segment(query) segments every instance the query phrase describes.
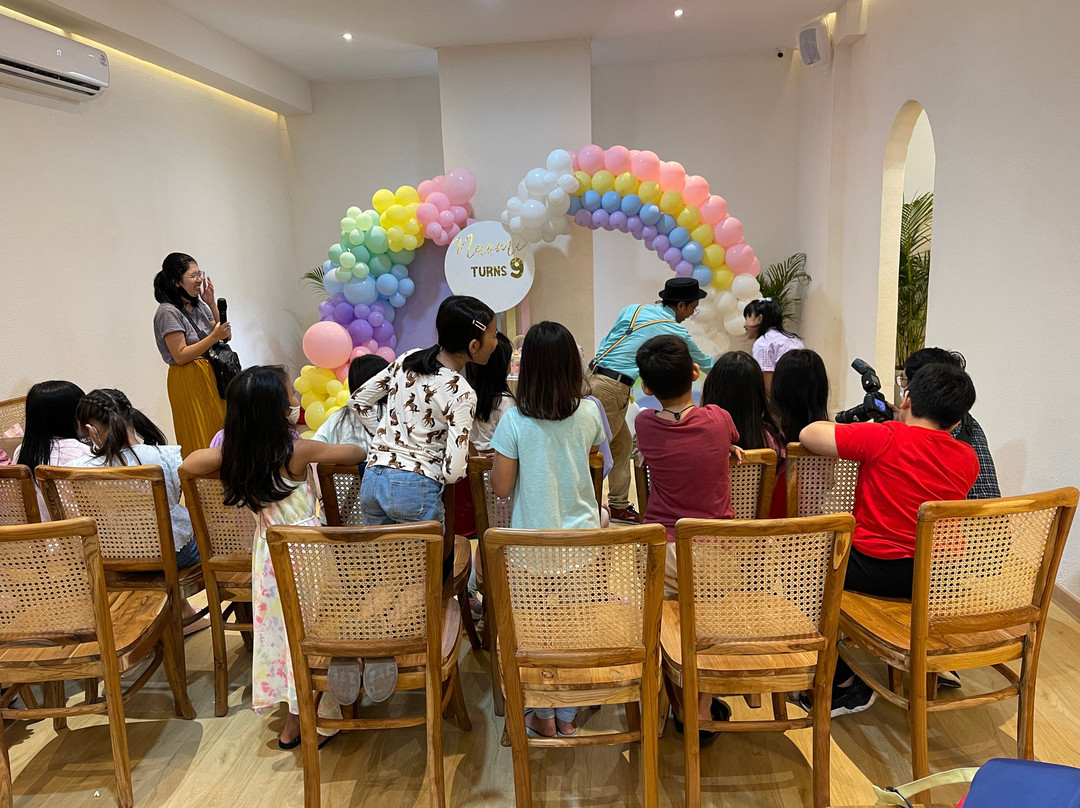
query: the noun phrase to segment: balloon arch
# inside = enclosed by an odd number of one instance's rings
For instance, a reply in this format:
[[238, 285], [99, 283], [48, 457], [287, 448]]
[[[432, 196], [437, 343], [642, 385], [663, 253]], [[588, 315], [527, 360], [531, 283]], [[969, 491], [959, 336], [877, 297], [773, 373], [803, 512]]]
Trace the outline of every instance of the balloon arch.
[[[653, 152], [587, 145], [577, 153], [559, 148], [548, 155], [545, 166], [529, 170], [500, 217], [505, 228], [529, 243], [548, 242], [571, 231], [573, 225], [626, 233], [644, 242], [678, 276], [695, 278], [710, 293], [702, 305], [704, 325], [722, 327], [729, 335], [742, 333], [742, 304], [758, 296], [760, 263], [744, 236], [742, 222], [729, 215], [726, 200], [712, 193], [705, 178], [687, 174], [680, 163], [663, 161]], [[427, 242], [447, 246], [472, 219], [471, 201], [476, 191], [476, 178], [466, 169], [456, 169], [417, 185], [376, 191], [369, 210], [351, 206], [340, 223], [340, 240], [329, 248], [322, 283], [329, 298], [319, 304], [320, 320], [306, 331], [302, 346], [309, 361], [293, 384], [300, 395], [309, 429], [315, 430], [349, 399], [346, 384], [349, 364], [353, 358], [374, 352], [392, 362], [397, 344], [393, 320], [416, 289], [408, 267]]]

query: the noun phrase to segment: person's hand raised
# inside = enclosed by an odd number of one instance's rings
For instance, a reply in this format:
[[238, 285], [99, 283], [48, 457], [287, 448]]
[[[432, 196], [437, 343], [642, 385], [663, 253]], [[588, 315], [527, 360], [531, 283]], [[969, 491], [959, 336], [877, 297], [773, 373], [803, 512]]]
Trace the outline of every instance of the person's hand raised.
[[200, 297], [212, 310], [215, 305], [215, 300], [214, 287], [212, 281], [208, 276], [204, 276]]

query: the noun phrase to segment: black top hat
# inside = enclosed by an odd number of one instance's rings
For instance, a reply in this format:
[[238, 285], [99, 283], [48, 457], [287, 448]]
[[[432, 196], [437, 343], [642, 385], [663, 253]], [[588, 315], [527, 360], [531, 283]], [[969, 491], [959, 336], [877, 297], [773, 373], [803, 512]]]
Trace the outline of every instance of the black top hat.
[[690, 277], [676, 277], [666, 281], [664, 289], [659, 294], [660, 299], [666, 303], [691, 302], [705, 298], [707, 293], [700, 289], [697, 279]]

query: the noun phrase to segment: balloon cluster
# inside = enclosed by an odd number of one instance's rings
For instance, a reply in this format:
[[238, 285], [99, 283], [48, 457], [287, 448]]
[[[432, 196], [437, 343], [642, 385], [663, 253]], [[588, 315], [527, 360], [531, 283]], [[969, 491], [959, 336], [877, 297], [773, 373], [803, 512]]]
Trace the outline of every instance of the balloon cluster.
[[519, 184], [517, 195], [508, 199], [506, 208], [501, 215], [502, 224], [512, 233], [520, 236], [529, 243], [553, 241], [556, 236], [569, 234], [570, 226], [566, 214], [571, 213], [571, 195], [579, 190], [579, 182], [574, 173], [574, 156], [569, 152], [559, 148], [548, 155], [545, 168], [533, 168]]
[[293, 385], [301, 396], [307, 425], [313, 430], [347, 401], [348, 392], [344, 388], [351, 359], [371, 352], [393, 362], [397, 340], [393, 325], [397, 311], [415, 291], [415, 283], [409, 276], [409, 266], [426, 240], [446, 246], [471, 219], [471, 200], [476, 190], [476, 178], [466, 169], [456, 169], [417, 185], [375, 191], [370, 210], [350, 206], [340, 224], [340, 240], [329, 248], [323, 268], [322, 284], [329, 298], [319, 304], [320, 321], [308, 328], [303, 340], [304, 353], [312, 364], [305, 367]]

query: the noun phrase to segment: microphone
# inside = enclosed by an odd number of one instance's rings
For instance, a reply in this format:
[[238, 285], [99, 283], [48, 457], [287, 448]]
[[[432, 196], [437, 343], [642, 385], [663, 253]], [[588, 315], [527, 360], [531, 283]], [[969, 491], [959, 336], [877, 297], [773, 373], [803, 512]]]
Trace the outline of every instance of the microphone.
[[219, 315], [219, 321], [223, 323], [227, 321], [227, 302], [225, 298], [221, 297], [217, 299], [217, 304]]

